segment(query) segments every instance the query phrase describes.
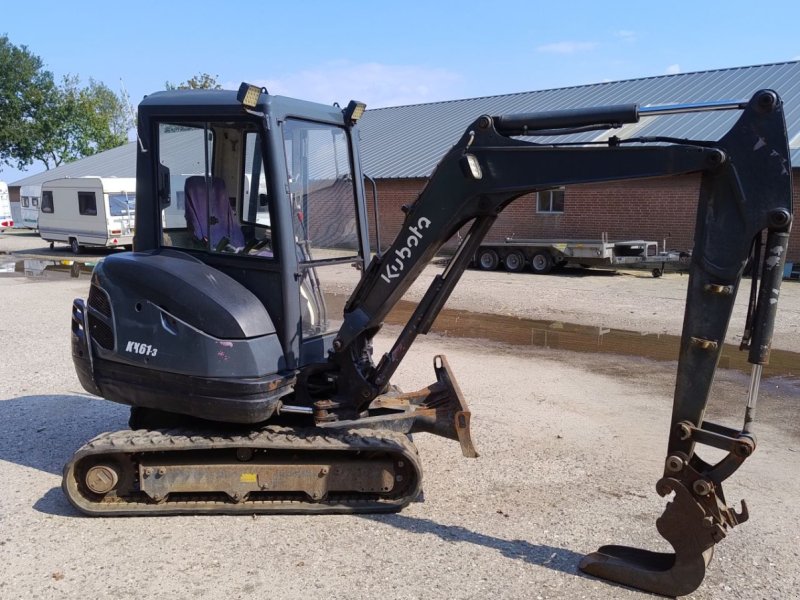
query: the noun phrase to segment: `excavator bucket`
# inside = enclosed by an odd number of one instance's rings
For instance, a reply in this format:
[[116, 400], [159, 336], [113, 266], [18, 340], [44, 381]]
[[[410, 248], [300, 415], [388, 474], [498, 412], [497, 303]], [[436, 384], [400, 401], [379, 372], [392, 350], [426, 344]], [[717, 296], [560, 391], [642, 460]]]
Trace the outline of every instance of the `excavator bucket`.
[[[662, 553], [618, 545], [603, 546], [597, 551], [586, 556], [578, 567], [587, 574], [653, 593], [672, 597], [686, 595], [697, 589], [704, 579], [706, 569], [712, 558], [715, 544], [726, 536], [726, 526], [718, 524], [711, 514], [714, 510], [710, 502], [718, 505], [713, 490], [706, 495], [707, 501], [698, 502], [689, 490], [674, 478], [662, 478], [657, 485], [657, 490], [662, 497], [674, 492], [675, 496], [668, 504], [663, 514], [656, 522], [657, 530], [673, 547], [675, 553]], [[726, 509], [731, 527], [747, 519], [746, 505], [742, 501], [742, 513], [738, 514]]]

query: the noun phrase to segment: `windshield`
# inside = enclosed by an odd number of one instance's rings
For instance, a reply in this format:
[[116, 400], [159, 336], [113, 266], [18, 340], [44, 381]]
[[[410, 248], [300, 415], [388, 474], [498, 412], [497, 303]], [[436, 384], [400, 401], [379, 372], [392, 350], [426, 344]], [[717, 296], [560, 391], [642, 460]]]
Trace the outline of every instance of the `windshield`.
[[357, 258], [359, 249], [359, 232], [357, 219], [355, 191], [350, 160], [348, 139], [345, 129], [336, 126], [289, 119], [283, 126], [284, 147], [289, 179], [288, 184], [293, 209], [295, 236], [303, 251], [301, 260], [305, 262], [353, 256]]
[[108, 194], [109, 206], [111, 216], [120, 216], [135, 215], [135, 193], [124, 193], [112, 194]]
[[328, 305], [337, 302], [337, 275], [342, 258], [360, 264], [360, 236], [356, 191], [350, 159], [349, 139], [345, 128], [332, 125], [289, 119], [282, 126], [289, 193], [297, 256], [300, 263], [301, 313], [304, 338], [336, 332], [341, 324], [341, 310], [328, 311]]

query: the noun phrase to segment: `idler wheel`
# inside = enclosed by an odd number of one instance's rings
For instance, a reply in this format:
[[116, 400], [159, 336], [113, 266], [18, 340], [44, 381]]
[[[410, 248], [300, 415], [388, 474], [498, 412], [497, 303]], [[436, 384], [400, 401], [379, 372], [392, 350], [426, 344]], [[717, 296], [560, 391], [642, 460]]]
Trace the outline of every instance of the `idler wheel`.
[[119, 480], [118, 472], [113, 467], [106, 465], [95, 465], [88, 470], [85, 477], [85, 482], [88, 488], [93, 492], [97, 494], [105, 494], [113, 490], [116, 486]]

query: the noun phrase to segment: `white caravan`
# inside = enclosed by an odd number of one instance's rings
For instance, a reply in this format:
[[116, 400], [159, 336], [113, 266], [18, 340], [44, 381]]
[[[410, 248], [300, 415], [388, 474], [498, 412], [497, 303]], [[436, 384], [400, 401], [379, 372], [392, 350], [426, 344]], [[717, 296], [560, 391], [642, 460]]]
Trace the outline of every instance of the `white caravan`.
[[73, 253], [79, 253], [82, 246], [90, 246], [114, 248], [119, 247], [132, 248], [135, 219], [135, 178], [123, 178], [81, 177], [56, 179], [43, 184], [38, 223], [40, 237], [49, 242], [64, 242], [70, 244]]
[[13, 227], [14, 223], [11, 212], [11, 208], [7, 184], [4, 182], [0, 181], [0, 231]]
[[20, 187], [20, 210], [21, 226], [25, 228], [34, 229], [38, 229], [38, 223], [39, 205], [41, 194], [41, 185], [28, 185]]

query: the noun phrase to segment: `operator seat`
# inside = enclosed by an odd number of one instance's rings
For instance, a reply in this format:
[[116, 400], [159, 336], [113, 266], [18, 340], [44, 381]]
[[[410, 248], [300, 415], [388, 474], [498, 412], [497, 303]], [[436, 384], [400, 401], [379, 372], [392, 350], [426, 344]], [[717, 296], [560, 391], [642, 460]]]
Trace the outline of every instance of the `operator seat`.
[[210, 249], [224, 249], [227, 245], [239, 250], [245, 246], [244, 236], [229, 202], [224, 182], [220, 177], [207, 178], [203, 176], [192, 176], [187, 178], [184, 186], [185, 202], [185, 216], [188, 228], [194, 239], [205, 247], [210, 243]]

